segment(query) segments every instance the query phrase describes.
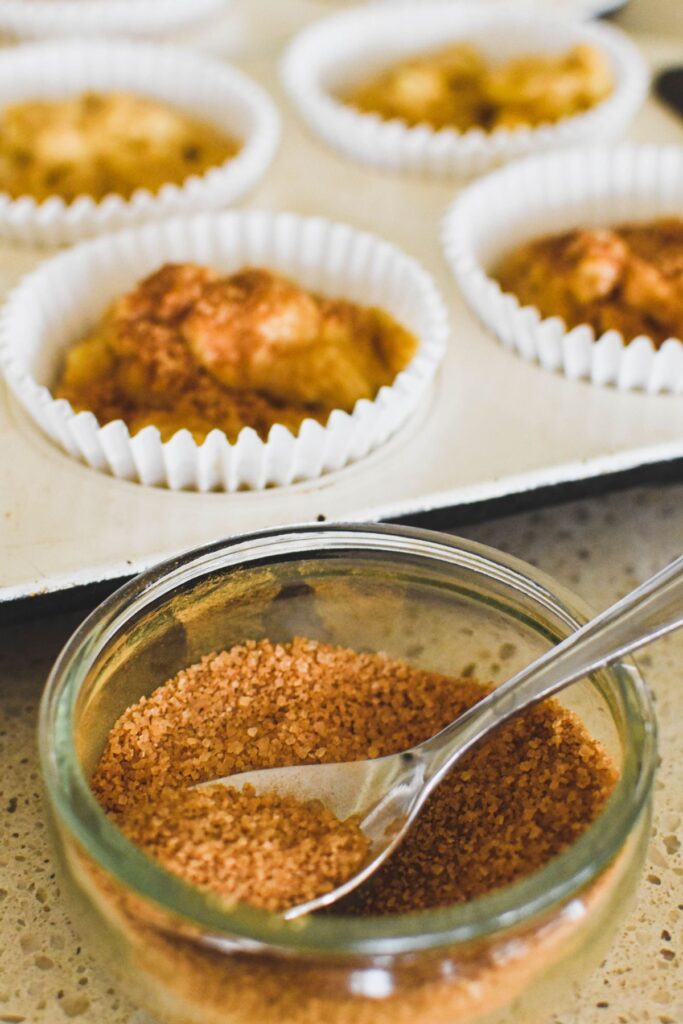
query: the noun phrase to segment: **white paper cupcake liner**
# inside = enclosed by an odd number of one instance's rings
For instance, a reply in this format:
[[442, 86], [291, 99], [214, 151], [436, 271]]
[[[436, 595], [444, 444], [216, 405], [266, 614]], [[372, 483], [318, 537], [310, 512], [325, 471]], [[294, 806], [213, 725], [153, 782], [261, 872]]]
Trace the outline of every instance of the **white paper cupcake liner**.
[[69, 203], [56, 196], [39, 203], [29, 196], [13, 199], [0, 191], [0, 235], [19, 243], [52, 246], [72, 242], [107, 231], [172, 214], [224, 207], [235, 202], [256, 185], [273, 159], [279, 141], [280, 123], [276, 108], [263, 89], [235, 68], [175, 46], [129, 41], [71, 40], [23, 45], [4, 53], [0, 65], [0, 104], [38, 97], [62, 97], [88, 91], [122, 90], [156, 98], [176, 108], [214, 124], [238, 138], [242, 147], [235, 157], [201, 175], [191, 175], [181, 184], [166, 184], [156, 194], [141, 188], [128, 200], [112, 194], [99, 201], [84, 195]]
[[37, 38], [56, 35], [114, 34], [147, 36], [176, 31], [189, 26], [229, 6], [233, 0], [0, 0], [0, 31], [20, 38]]
[[669, 215], [683, 216], [683, 147], [645, 145], [581, 149], [529, 158], [495, 172], [468, 187], [452, 204], [443, 223], [443, 241], [446, 257], [465, 298], [479, 319], [505, 346], [546, 369], [561, 372], [571, 379], [587, 379], [596, 384], [658, 392], [683, 392], [683, 344], [681, 339], [669, 339], [657, 350], [651, 338], [641, 336], [626, 343], [618, 331], [610, 330], [597, 337], [591, 326], [582, 324], [569, 331], [561, 317], [543, 318], [535, 306], [521, 306], [516, 296], [504, 292], [490, 273], [506, 252], [533, 239], [581, 226], [596, 227], [646, 220]]
[[[175, 489], [220, 490], [257, 489], [312, 479], [358, 460], [388, 439], [409, 417], [426, 393], [445, 350], [448, 333], [446, 310], [429, 275], [410, 257], [386, 241], [340, 224], [286, 213], [232, 212], [168, 220], [87, 242], [55, 256], [28, 275], [10, 295], [0, 321], [0, 361], [11, 390], [38, 425], [68, 453], [94, 468], [123, 479]], [[251, 428], [243, 429], [234, 445], [217, 429], [199, 446], [185, 429], [163, 444], [156, 428], [148, 426], [133, 437], [121, 420], [101, 426], [92, 412], [75, 413], [68, 401], [54, 399], [49, 390], [58, 373], [66, 349], [96, 323], [108, 304], [166, 261], [193, 261], [231, 273], [245, 266], [262, 266], [284, 273], [313, 291], [383, 308], [419, 338], [417, 354], [390, 387], [381, 388], [374, 401], [359, 400], [351, 413], [335, 409], [324, 426], [311, 419], [304, 421], [296, 437], [282, 425], [273, 426], [265, 442]]]
[[[595, 17], [613, 12], [624, 6], [629, 0], [512, 0], [520, 6], [530, 7], [536, 6], [567, 15], [582, 18]], [[410, 5], [422, 6], [434, 0], [371, 0], [378, 4]], [[499, 0], [450, 0], [454, 3], [469, 3], [473, 5], [483, 2], [499, 2]]]
[[[621, 135], [645, 98], [649, 75], [639, 51], [622, 31], [607, 25], [590, 24], [537, 9], [511, 10], [508, 4], [488, 3], [482, 6], [439, 2], [411, 6], [373, 5], [328, 17], [307, 28], [292, 42], [282, 62], [282, 78], [287, 92], [310, 129], [331, 146], [351, 158], [379, 168], [417, 172], [443, 177], [470, 177], [505, 161], [533, 152], [585, 142], [605, 142]], [[590, 43], [605, 53], [613, 69], [616, 87], [610, 96], [588, 112], [534, 128], [485, 132], [478, 128], [460, 133], [452, 129], [436, 130], [426, 125], [410, 127], [398, 119], [387, 121], [374, 114], [360, 113], [337, 98], [340, 92], [396, 61], [461, 40], [473, 43], [491, 60], [499, 61], [534, 52], [564, 52], [577, 43]]]

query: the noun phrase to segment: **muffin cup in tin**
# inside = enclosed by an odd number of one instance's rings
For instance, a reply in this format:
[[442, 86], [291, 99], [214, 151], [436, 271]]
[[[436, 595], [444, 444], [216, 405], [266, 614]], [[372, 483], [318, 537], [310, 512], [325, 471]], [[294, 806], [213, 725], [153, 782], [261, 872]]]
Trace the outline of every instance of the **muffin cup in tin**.
[[0, 0], [0, 31], [21, 38], [93, 34], [120, 34], [146, 36], [167, 33], [185, 28], [228, 7], [233, 0]]
[[[429, 275], [416, 261], [388, 242], [341, 224], [292, 214], [251, 211], [177, 218], [89, 241], [51, 258], [26, 277], [9, 296], [0, 323], [0, 361], [12, 391], [39, 427], [73, 457], [118, 478], [175, 489], [222, 490], [258, 489], [312, 479], [356, 461], [384, 443], [406, 421], [425, 397], [446, 347], [448, 328], [446, 310]], [[381, 388], [373, 401], [360, 399], [350, 413], [334, 409], [324, 426], [310, 418], [303, 422], [296, 436], [282, 425], [273, 425], [265, 442], [252, 428], [244, 428], [234, 444], [216, 429], [199, 445], [187, 429], [163, 443], [156, 427], [148, 426], [132, 436], [122, 420], [100, 425], [92, 412], [75, 412], [67, 401], [54, 399], [49, 390], [57, 375], [66, 349], [96, 323], [110, 302], [164, 263], [185, 261], [212, 266], [228, 274], [248, 265], [261, 266], [286, 275], [311, 291], [383, 308], [418, 338], [417, 353], [392, 384]]]
[[178, 110], [215, 125], [237, 139], [242, 146], [236, 156], [200, 175], [190, 175], [180, 184], [167, 183], [156, 193], [140, 188], [128, 199], [112, 193], [99, 201], [85, 194], [68, 203], [57, 195], [40, 202], [27, 195], [15, 199], [0, 191], [0, 236], [18, 243], [52, 246], [62, 244], [159, 217], [231, 205], [257, 184], [271, 163], [279, 143], [280, 121], [277, 109], [263, 89], [236, 68], [171, 45], [118, 40], [111, 41], [79, 39], [22, 45], [5, 53], [0, 64], [0, 104], [39, 98], [61, 98], [89, 91], [124, 91], [156, 99]]
[[[615, 12], [627, 4], [629, 0], [550, 0], [551, 10], [554, 5], [561, 13], [579, 18], [590, 18], [603, 16]], [[377, 4], [412, 5], [419, 6], [434, 0], [369, 0]], [[548, 4], [548, 0], [526, 0], [526, 7], [542, 7]], [[463, 2], [472, 4], [501, 2], [498, 0], [450, 0], [457, 3]]]
[[[379, 4], [337, 14], [317, 22], [297, 36], [282, 59], [282, 79], [289, 96], [309, 128], [325, 142], [351, 159], [386, 170], [409, 171], [441, 177], [470, 177], [506, 161], [540, 150], [594, 141], [601, 142], [620, 137], [643, 102], [647, 91], [648, 73], [639, 51], [623, 32], [611, 26], [592, 24], [529, 8], [516, 11], [498, 2], [479, 6], [441, 1], [411, 5]], [[614, 70], [615, 86], [611, 95], [589, 111], [533, 128], [483, 130], [477, 127], [464, 132], [421, 125], [410, 127], [400, 119], [386, 120], [376, 114], [359, 112], [339, 98], [339, 93], [396, 62], [456, 42], [474, 43], [488, 59], [498, 62], [529, 53], [563, 53], [579, 42], [593, 45], [605, 54]]]
[[651, 338], [642, 335], [626, 342], [620, 332], [611, 329], [598, 337], [588, 323], [569, 329], [559, 316], [544, 318], [535, 306], [522, 306], [515, 295], [504, 292], [490, 272], [506, 253], [533, 239], [579, 227], [603, 227], [673, 215], [683, 217], [683, 147], [646, 145], [609, 148], [594, 147], [532, 157], [496, 171], [468, 187], [452, 204], [444, 220], [442, 236], [446, 257], [466, 300], [481, 322], [508, 348], [548, 370], [561, 372], [571, 379], [587, 379], [598, 385], [614, 385], [622, 390], [640, 389], [650, 392], [683, 392], [683, 339], [668, 339], [658, 350]]

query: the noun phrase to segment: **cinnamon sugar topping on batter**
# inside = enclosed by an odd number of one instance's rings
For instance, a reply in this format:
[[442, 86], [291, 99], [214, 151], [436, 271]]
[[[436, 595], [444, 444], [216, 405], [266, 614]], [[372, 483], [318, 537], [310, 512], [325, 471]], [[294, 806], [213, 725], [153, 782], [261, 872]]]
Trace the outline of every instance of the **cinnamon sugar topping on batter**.
[[609, 330], [619, 330], [626, 343], [641, 335], [649, 336], [658, 348], [669, 338], [683, 339], [683, 220], [671, 217], [644, 223], [597, 229], [581, 228], [537, 240], [518, 248], [501, 263], [497, 275], [503, 288], [517, 295], [521, 303], [536, 306], [544, 317], [560, 316], [569, 328], [590, 323], [598, 336]]
[[279, 423], [295, 433], [307, 417], [324, 423], [334, 409], [351, 412], [359, 399], [373, 400], [382, 386], [390, 385], [416, 352], [417, 339], [382, 310], [314, 295], [290, 280], [261, 268], [247, 268], [225, 277], [210, 268], [188, 264], [168, 265], [143, 280], [132, 292], [115, 301], [93, 332], [67, 352], [63, 372], [55, 394], [70, 401], [75, 410], [92, 410], [102, 424], [121, 418], [133, 434], [146, 426], [157, 426], [164, 440], [185, 427], [201, 442], [213, 428], [223, 431], [232, 442], [243, 428], [252, 427], [265, 441], [271, 427]]

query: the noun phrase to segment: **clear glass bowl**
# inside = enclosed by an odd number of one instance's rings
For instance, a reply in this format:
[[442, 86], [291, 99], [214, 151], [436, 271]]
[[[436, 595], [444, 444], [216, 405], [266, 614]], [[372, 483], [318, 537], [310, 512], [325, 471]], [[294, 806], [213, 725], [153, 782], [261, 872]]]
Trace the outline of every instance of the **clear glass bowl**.
[[582, 603], [535, 569], [491, 549], [437, 534], [393, 527], [323, 525], [273, 531], [216, 544], [164, 564], [126, 585], [92, 614], [70, 640], [53, 669], [41, 707], [40, 748], [51, 831], [75, 922], [130, 994], [163, 1021], [178, 1024], [353, 1024], [525, 1024], [546, 1019], [601, 957], [637, 884], [647, 840], [656, 751], [654, 716], [646, 688], [632, 664], [621, 663], [573, 686], [561, 696], [611, 753], [620, 769], [620, 781], [602, 816], [568, 851], [519, 883], [469, 903], [435, 911], [380, 918], [313, 917], [286, 925], [278, 916], [239, 905], [228, 911], [212, 897], [171, 876], [123, 837], [96, 803], [87, 782], [112, 725], [126, 707], [204, 654], [254, 637], [284, 640], [301, 635], [402, 658], [420, 667], [499, 682], [570, 632], [588, 616]]

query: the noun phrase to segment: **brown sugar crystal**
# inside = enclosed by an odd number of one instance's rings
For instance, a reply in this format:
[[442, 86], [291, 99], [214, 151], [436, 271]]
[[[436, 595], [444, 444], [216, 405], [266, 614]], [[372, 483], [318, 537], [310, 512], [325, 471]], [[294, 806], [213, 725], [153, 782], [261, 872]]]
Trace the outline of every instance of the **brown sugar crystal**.
[[[271, 910], [281, 910], [328, 890], [353, 873], [367, 854], [367, 842], [353, 818], [341, 823], [321, 804], [216, 787], [191, 788], [194, 784], [251, 769], [377, 757], [404, 749], [434, 734], [487, 693], [487, 687], [472, 679], [454, 679], [376, 654], [360, 653], [297, 637], [289, 643], [249, 642], [203, 658], [125, 711], [112, 730], [91, 784], [98, 799], [124, 833], [172, 872], [231, 901], [240, 900]], [[572, 844], [599, 815], [614, 787], [618, 773], [604, 749], [590, 737], [576, 716], [554, 701], [547, 701], [513, 720], [468, 754], [431, 796], [416, 825], [384, 867], [333, 910], [345, 914], [384, 914], [439, 907], [472, 899], [525, 877]]]
[[291, 797], [281, 797], [271, 794], [257, 795], [253, 789], [245, 787], [243, 791], [217, 786], [191, 791], [172, 789], [165, 792], [156, 810], [145, 800], [130, 807], [123, 820], [124, 829], [144, 849], [189, 882], [212, 889], [231, 899], [244, 901], [274, 911], [307, 901], [322, 892], [332, 889], [350, 875], [364, 859], [369, 845], [354, 818], [341, 822], [318, 801], [301, 802]]

